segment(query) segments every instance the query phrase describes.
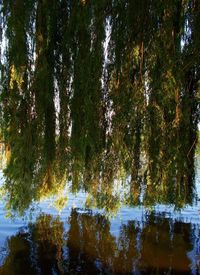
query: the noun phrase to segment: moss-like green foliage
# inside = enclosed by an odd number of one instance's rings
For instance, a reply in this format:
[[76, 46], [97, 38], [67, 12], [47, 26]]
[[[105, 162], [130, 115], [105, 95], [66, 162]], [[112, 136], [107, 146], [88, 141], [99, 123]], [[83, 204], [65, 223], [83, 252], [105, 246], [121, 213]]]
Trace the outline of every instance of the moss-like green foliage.
[[144, 203], [151, 204], [157, 201], [175, 203], [175, 199], [179, 198], [178, 206], [192, 201], [194, 154], [197, 141], [197, 127], [199, 116], [199, 93], [200, 61], [199, 49], [200, 43], [200, 5], [198, 0], [172, 1], [93, 0], [89, 1], [73, 0], [50, 1], [44, 0], [4, 0], [1, 7], [3, 16], [3, 41], [1, 63], [1, 138], [5, 142], [7, 159], [4, 188], [7, 192], [8, 200], [8, 208], [22, 212], [34, 201], [51, 194], [61, 192], [67, 182], [72, 182], [72, 191], [84, 188], [91, 196], [86, 203], [109, 209], [120, 205], [121, 197], [120, 192], [116, 193], [116, 180], [122, 181], [122, 188], [126, 189], [125, 202], [131, 204], [138, 203], [141, 184], [146, 185]]

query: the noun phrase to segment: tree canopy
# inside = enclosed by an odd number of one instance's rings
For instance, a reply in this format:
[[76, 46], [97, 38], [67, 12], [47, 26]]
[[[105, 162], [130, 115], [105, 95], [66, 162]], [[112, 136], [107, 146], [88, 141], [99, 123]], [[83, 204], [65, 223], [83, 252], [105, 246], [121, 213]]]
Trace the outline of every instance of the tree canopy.
[[146, 186], [144, 200], [146, 204], [152, 204], [155, 200], [172, 203], [179, 197], [179, 206], [191, 200], [194, 172], [194, 155], [197, 138], [197, 130], [199, 110], [200, 72], [200, 2], [196, 0], [122, 0], [3, 0], [1, 6], [1, 96], [0, 100], [1, 110], [1, 139], [5, 143], [7, 162], [4, 172], [5, 178], [4, 189], [6, 193], [9, 208], [22, 212], [34, 201], [51, 194], [59, 193], [62, 202], [62, 190], [69, 183], [73, 192], [83, 189], [89, 193], [87, 204], [110, 209], [115, 208], [120, 201], [120, 191], [117, 182], [121, 181], [125, 194], [125, 201], [130, 204], [139, 203], [141, 184]]

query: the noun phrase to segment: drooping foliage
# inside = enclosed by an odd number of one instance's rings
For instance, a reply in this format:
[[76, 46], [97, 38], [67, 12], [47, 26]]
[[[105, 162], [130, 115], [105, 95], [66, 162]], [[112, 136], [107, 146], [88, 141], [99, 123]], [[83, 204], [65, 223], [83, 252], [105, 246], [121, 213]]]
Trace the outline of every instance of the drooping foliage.
[[[83, 188], [89, 193], [87, 204], [114, 210], [122, 200], [132, 205], [140, 202], [141, 185], [145, 191], [143, 202], [148, 205], [157, 201], [175, 203], [175, 199], [179, 197], [178, 206], [191, 201], [194, 175], [194, 154], [197, 141], [198, 108], [200, 69], [200, 32], [200, 4], [198, 0], [155, 1], [109, 0], [27, 0], [3, 0], [1, 7], [1, 114], [1, 139], [5, 144], [7, 160], [4, 188], [7, 192], [8, 208], [23, 212], [32, 202], [50, 194], [58, 193], [62, 195], [62, 191], [66, 184], [71, 183], [73, 192]], [[125, 191], [122, 199], [121, 188]]]

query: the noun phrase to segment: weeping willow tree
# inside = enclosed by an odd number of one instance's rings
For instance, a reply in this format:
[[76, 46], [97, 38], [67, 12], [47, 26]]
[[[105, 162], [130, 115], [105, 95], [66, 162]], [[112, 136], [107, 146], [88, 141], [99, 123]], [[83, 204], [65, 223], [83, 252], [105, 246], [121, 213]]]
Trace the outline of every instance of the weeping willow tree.
[[[62, 192], [69, 183], [73, 192], [83, 189], [89, 193], [87, 204], [114, 210], [122, 201], [132, 205], [140, 203], [141, 186], [145, 187], [144, 204], [159, 202], [177, 203], [179, 207], [192, 200], [195, 146], [197, 142], [197, 130], [199, 110], [200, 48], [200, 4], [198, 0], [155, 1], [87, 0], [27, 0], [3, 0], [1, 6], [1, 115], [1, 140], [5, 145], [7, 164], [4, 173], [5, 177], [4, 190], [7, 196], [8, 208], [22, 212], [34, 201], [48, 195], [59, 194], [60, 202], [64, 200]], [[121, 188], [126, 191], [122, 199]]]

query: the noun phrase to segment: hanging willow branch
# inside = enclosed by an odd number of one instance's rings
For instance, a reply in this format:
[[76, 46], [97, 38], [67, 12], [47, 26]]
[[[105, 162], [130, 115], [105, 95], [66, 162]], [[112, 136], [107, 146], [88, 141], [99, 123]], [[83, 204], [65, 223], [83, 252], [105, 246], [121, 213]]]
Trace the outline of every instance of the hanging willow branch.
[[[121, 196], [116, 187], [116, 180], [121, 180], [126, 194], [124, 198], [125, 203], [134, 204], [139, 202], [140, 183], [147, 184], [144, 203], [151, 204], [156, 200], [173, 203], [179, 196], [179, 205], [185, 203], [181, 199], [185, 189], [180, 186], [192, 186], [193, 172], [193, 160], [196, 142], [199, 106], [197, 100], [199, 86], [200, 67], [198, 49], [200, 45], [199, 23], [200, 7], [198, 0], [177, 1], [103, 0], [99, 1], [63, 0], [59, 1], [35, 0], [4, 0], [1, 7], [3, 16], [0, 24], [2, 40], [1, 55], [1, 138], [9, 149], [9, 155], [4, 173], [5, 177], [4, 189], [7, 193], [9, 208], [23, 212], [33, 201], [47, 195], [60, 193], [68, 182], [72, 182], [72, 190], [76, 191], [82, 188], [89, 192], [88, 205], [114, 209], [119, 206]], [[131, 179], [127, 187], [127, 178]], [[157, 191], [158, 197], [153, 195]], [[113, 204], [115, 200], [119, 203]]]

